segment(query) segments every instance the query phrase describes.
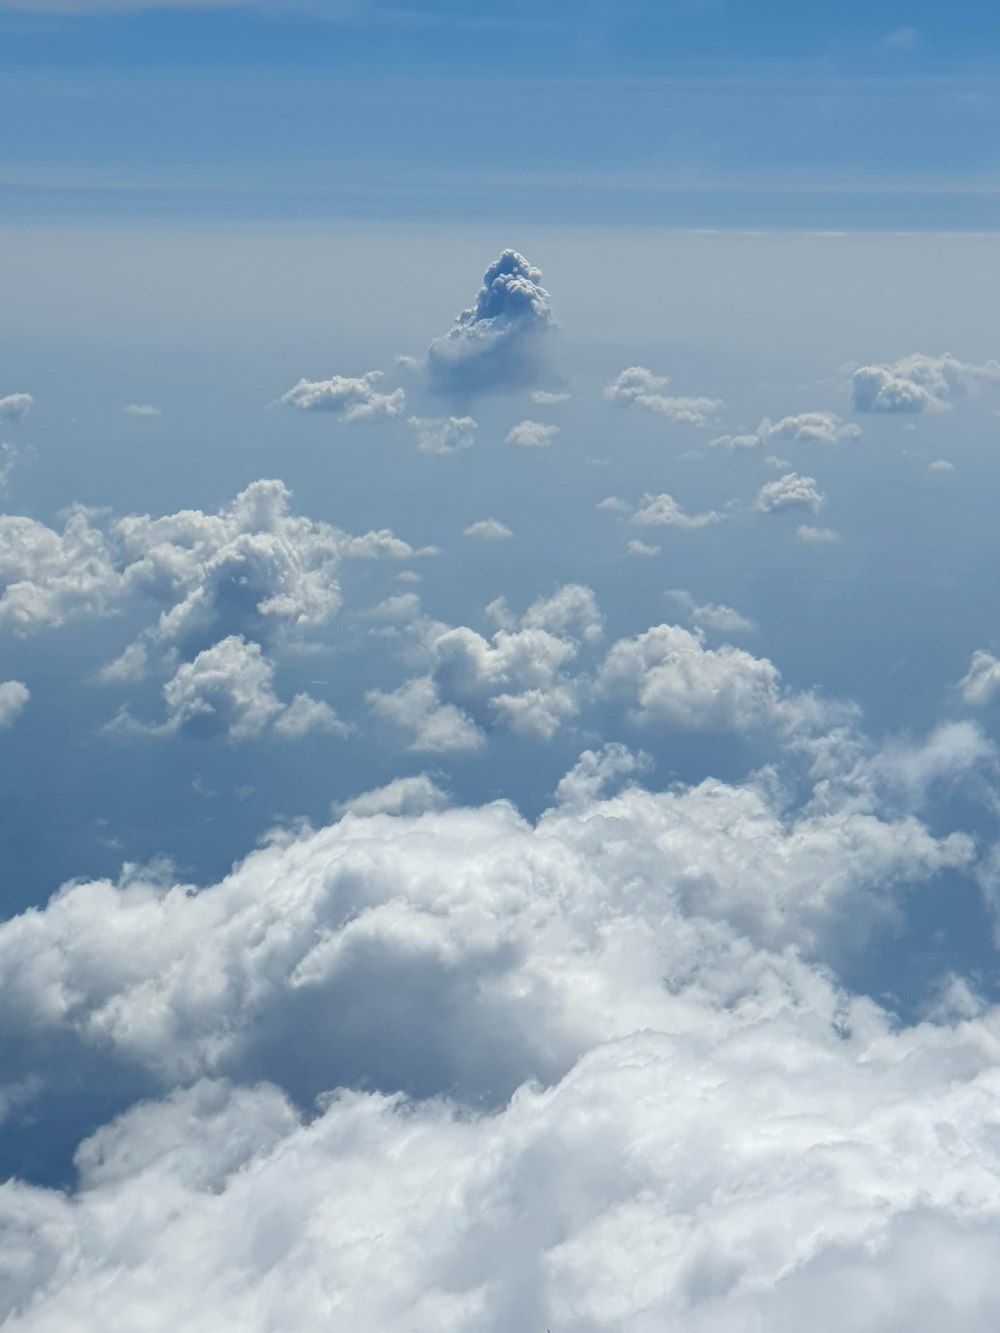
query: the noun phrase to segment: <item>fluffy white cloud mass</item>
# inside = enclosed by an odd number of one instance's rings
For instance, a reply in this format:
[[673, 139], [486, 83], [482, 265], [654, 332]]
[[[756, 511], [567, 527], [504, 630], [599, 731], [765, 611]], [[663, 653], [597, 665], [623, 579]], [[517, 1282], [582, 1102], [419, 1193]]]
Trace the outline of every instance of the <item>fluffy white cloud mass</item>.
[[464, 529], [463, 535], [482, 540], [492, 541], [508, 539], [513, 536], [511, 529], [500, 521], [490, 518], [474, 522]]
[[432, 342], [427, 354], [427, 369], [431, 387], [448, 396], [463, 399], [480, 393], [514, 389], [529, 385], [539, 379], [545, 368], [544, 351], [545, 335], [555, 327], [548, 292], [540, 286], [541, 272], [513, 249], [507, 249], [488, 267], [474, 305], [460, 312], [448, 333]]
[[671, 589], [665, 595], [681, 607], [699, 629], [706, 629], [726, 633], [742, 633], [755, 629], [753, 622], [733, 608], [722, 604], [700, 603], [685, 589]]
[[27, 687], [22, 682], [14, 680], [0, 682], [0, 728], [9, 727], [19, 716], [30, 699], [30, 693]]
[[530, 419], [524, 419], [512, 427], [506, 437], [506, 443], [528, 448], [540, 448], [550, 446], [560, 429], [557, 425], [538, 422]]
[[976, 650], [973, 654], [968, 672], [960, 683], [962, 696], [966, 703], [978, 706], [982, 706], [992, 703], [1000, 693], [1000, 659], [985, 650]]
[[843, 440], [858, 438], [861, 433], [858, 425], [842, 421], [835, 413], [816, 411], [785, 417], [776, 422], [764, 417], [754, 432], [738, 435], [723, 435], [710, 441], [711, 446], [733, 450], [757, 448], [767, 445], [787, 443], [817, 443], [831, 445]]
[[758, 512], [765, 513], [788, 508], [806, 508], [816, 513], [825, 503], [825, 497], [819, 490], [814, 479], [791, 471], [772, 482], [766, 483], [758, 490], [753, 506]]
[[475, 442], [476, 421], [471, 416], [438, 418], [420, 418], [415, 416], [409, 418], [407, 424], [415, 432], [418, 450], [423, 453], [440, 454], [450, 454], [472, 446]]
[[712, 525], [720, 521], [720, 515], [713, 510], [693, 515], [688, 515], [671, 495], [664, 493], [656, 495], [645, 493], [629, 518], [629, 522], [638, 526], [667, 526], [690, 530]]
[[400, 387], [387, 394], [379, 391], [378, 386], [383, 372], [375, 370], [358, 377], [334, 376], [327, 380], [313, 381], [302, 379], [278, 400], [301, 411], [323, 411], [336, 413], [344, 422], [351, 422], [399, 417], [405, 408], [405, 392]]
[[1000, 380], [1000, 362], [990, 360], [981, 364], [965, 363], [947, 353], [936, 357], [917, 353], [892, 363], [859, 367], [852, 375], [852, 396], [855, 409], [861, 412], [908, 413], [936, 412], [947, 410], [954, 399], [987, 382]]
[[506, 803], [446, 810], [431, 782], [371, 794], [330, 827], [281, 835], [202, 891], [145, 874], [69, 885], [44, 908], [0, 924], [0, 1040], [10, 1081], [56, 1082], [89, 1060], [147, 1072], [151, 1092], [78, 1146], [74, 1188], [56, 1192], [13, 1180], [0, 1188], [0, 1313], [13, 1333], [315, 1328], [413, 1333], [519, 1333], [536, 1326], [590, 1333], [648, 1333], [672, 1326], [717, 1333], [750, 1329], [934, 1333], [947, 1326], [986, 1332], [1000, 1315], [1000, 1155], [996, 1133], [998, 1013], [953, 984], [962, 1013], [902, 1029], [873, 1002], [838, 987], [828, 961], [892, 918], [895, 895], [971, 858], [967, 838], [933, 836], [912, 814], [882, 815], [863, 786], [790, 812], [770, 781], [652, 791], [625, 784], [642, 764], [618, 746], [586, 756], [559, 786], [559, 803], [531, 824]]
[[705, 397], [684, 397], [666, 396], [661, 392], [670, 382], [669, 377], [657, 375], [642, 366], [633, 366], [625, 369], [604, 388], [605, 400], [620, 406], [635, 405], [665, 417], [672, 421], [705, 428], [724, 405], [721, 400]]
[[0, 397], [0, 421], [16, 423], [29, 411], [34, 402], [33, 395], [26, 393], [15, 393]]

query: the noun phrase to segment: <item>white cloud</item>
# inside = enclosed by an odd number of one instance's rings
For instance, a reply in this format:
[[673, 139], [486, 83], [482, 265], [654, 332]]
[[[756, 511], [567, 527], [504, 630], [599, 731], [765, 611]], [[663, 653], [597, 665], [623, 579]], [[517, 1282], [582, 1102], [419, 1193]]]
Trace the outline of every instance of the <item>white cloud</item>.
[[127, 415], [140, 418], [151, 418], [161, 416], [161, 409], [155, 406], [148, 404], [141, 404], [131, 403], [122, 408], [122, 412]]
[[733, 608], [723, 604], [699, 603], [686, 589], [672, 589], [663, 594], [679, 605], [698, 629], [708, 629], [724, 633], [745, 633], [755, 629], [754, 623]]
[[962, 696], [966, 703], [977, 706], [984, 706], [992, 703], [1000, 693], [1000, 659], [985, 650], [977, 650], [973, 653], [968, 672], [960, 683]]
[[825, 497], [818, 489], [815, 479], [793, 472], [789, 472], [772, 482], [766, 483], [758, 490], [753, 506], [758, 512], [765, 513], [787, 508], [806, 508], [816, 513], [825, 503]]
[[570, 393], [563, 391], [549, 391], [540, 389], [533, 391], [530, 395], [532, 402], [540, 406], [551, 406], [558, 405], [571, 400], [572, 396]]
[[415, 776], [394, 779], [384, 786], [361, 794], [339, 804], [334, 812], [341, 815], [350, 814], [365, 818], [380, 814], [396, 816], [413, 816], [446, 809], [451, 803], [446, 793], [425, 773]]
[[34, 402], [33, 395], [26, 393], [15, 393], [0, 397], [0, 421], [16, 423], [30, 410]]
[[278, 401], [303, 411], [327, 411], [337, 413], [342, 421], [351, 422], [399, 417], [405, 408], [405, 392], [400, 387], [387, 394], [379, 392], [377, 387], [383, 372], [375, 370], [358, 377], [335, 376], [323, 381], [309, 381], [303, 378]]
[[660, 554], [662, 548], [658, 545], [650, 544], [639, 540], [633, 539], [628, 541], [626, 545], [629, 553], [636, 556], [645, 557], [651, 557]]
[[804, 524], [797, 527], [796, 535], [799, 540], [809, 543], [838, 543], [841, 539], [841, 534], [835, 530], [827, 528], [821, 528]]
[[506, 443], [529, 448], [540, 448], [550, 446], [561, 428], [555, 425], [542, 423], [529, 419], [524, 419], [512, 427], [506, 437]]
[[472, 523], [463, 530], [463, 535], [481, 540], [494, 541], [508, 539], [514, 535], [508, 526], [497, 520], [490, 518]]
[[928, 471], [935, 473], [947, 474], [955, 471], [955, 465], [948, 460], [942, 459], [932, 460], [928, 465]]
[[[689, 516], [671, 495], [665, 493], [657, 495], [646, 493], [642, 497], [629, 519], [630, 523], [639, 526], [666, 526], [689, 530], [705, 527], [720, 522], [720, 515], [713, 510]], [[603, 507], [612, 508], [607, 502], [602, 502]]]
[[474, 445], [477, 422], [471, 416], [436, 418], [420, 418], [415, 416], [409, 418], [407, 424], [416, 433], [417, 447], [420, 452], [435, 454], [450, 454]]
[[699, 427], [706, 427], [724, 405], [721, 400], [704, 397], [676, 397], [663, 395], [660, 391], [670, 383], [669, 377], [657, 375], [642, 366], [632, 366], [623, 370], [605, 387], [604, 394], [607, 401], [622, 406], [633, 404], [665, 417], [674, 422], [690, 424]]
[[22, 682], [14, 680], [0, 681], [0, 728], [6, 728], [12, 725], [19, 716], [27, 704], [30, 698], [30, 691]]
[[949, 409], [953, 400], [984, 383], [1000, 380], [1000, 362], [990, 360], [981, 364], [963, 362], [946, 353], [938, 357], [916, 354], [902, 358], [894, 363], [863, 366], [854, 371], [852, 378], [852, 393], [855, 410], [862, 412], [908, 413], [939, 412]]
[[453, 704], [442, 703], [433, 679], [427, 676], [412, 679], [394, 691], [369, 690], [366, 700], [375, 713], [399, 729], [410, 732], [412, 736], [410, 748], [418, 752], [447, 753], [479, 749], [485, 742], [485, 735], [467, 714]]
[[474, 305], [460, 313], [450, 331], [432, 343], [427, 353], [427, 369], [432, 388], [461, 400], [479, 393], [521, 388], [538, 380], [544, 370], [544, 337], [555, 327], [548, 292], [540, 286], [541, 272], [514, 250], [507, 249], [488, 268]]
[[843, 421], [831, 412], [807, 412], [786, 417], [774, 422], [765, 417], [754, 432], [740, 435], [723, 435], [710, 441], [710, 446], [734, 450], [756, 448], [776, 443], [816, 443], [831, 445], [846, 439], [857, 439], [861, 433], [857, 425]]

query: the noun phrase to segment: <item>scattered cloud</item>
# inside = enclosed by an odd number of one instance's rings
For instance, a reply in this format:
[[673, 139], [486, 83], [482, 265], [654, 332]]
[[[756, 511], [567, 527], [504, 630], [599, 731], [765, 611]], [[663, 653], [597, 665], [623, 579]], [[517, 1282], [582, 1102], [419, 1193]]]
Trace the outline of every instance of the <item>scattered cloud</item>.
[[604, 396], [607, 401], [620, 406], [635, 405], [665, 417], [673, 422], [690, 424], [701, 428], [707, 427], [724, 404], [721, 400], [704, 397], [682, 397], [666, 396], [660, 391], [670, 383], [669, 377], [655, 374], [645, 367], [632, 366], [623, 370], [605, 387]]
[[968, 672], [960, 683], [961, 694], [966, 703], [976, 706], [985, 706], [991, 704], [1000, 694], [1000, 659], [985, 650], [977, 650], [973, 653]]
[[799, 540], [811, 543], [835, 543], [841, 541], [841, 534], [836, 530], [803, 524], [797, 527], [796, 535]]
[[417, 447], [420, 452], [434, 454], [451, 454], [474, 445], [477, 423], [471, 416], [436, 418], [421, 418], [414, 416], [409, 418], [407, 424], [416, 433]]
[[629, 518], [629, 522], [638, 526], [666, 526], [689, 530], [701, 528], [720, 522], [720, 515], [713, 510], [689, 516], [671, 495], [665, 493], [657, 495], [645, 493]]
[[494, 541], [508, 539], [513, 536], [512, 530], [506, 525], [494, 519], [490, 518], [472, 523], [463, 530], [463, 535], [481, 540]]
[[0, 681], [0, 728], [8, 728], [18, 718], [30, 699], [30, 691], [22, 682], [14, 680]]
[[555, 406], [571, 400], [573, 394], [563, 391], [550, 391], [539, 389], [530, 393], [531, 401], [540, 406]]
[[791, 471], [772, 482], [766, 483], [758, 490], [754, 503], [754, 509], [759, 512], [766, 513], [788, 508], [805, 508], [815, 512], [822, 508], [826, 501], [825, 497], [818, 489], [815, 479]]
[[955, 465], [948, 460], [942, 459], [938, 459], [931, 461], [928, 465], [928, 471], [933, 473], [946, 474], [951, 473], [955, 471]]
[[662, 548], [659, 545], [651, 544], [635, 539], [631, 539], [626, 543], [628, 552], [633, 555], [643, 557], [651, 557], [660, 554]]
[[555, 425], [542, 423], [529, 419], [524, 419], [512, 427], [506, 437], [506, 443], [528, 448], [540, 448], [550, 446], [561, 428]]
[[280, 398], [279, 402], [303, 411], [319, 411], [335, 413], [344, 422], [370, 421], [382, 418], [394, 418], [402, 415], [405, 405], [405, 391], [400, 387], [387, 394], [377, 390], [384, 373], [375, 369], [359, 377], [334, 376], [327, 380], [313, 381], [302, 379]]
[[122, 408], [122, 412], [127, 415], [140, 418], [149, 418], [161, 416], [161, 409], [155, 406], [148, 404], [139, 404], [134, 403], [126, 405]]
[[0, 397], [0, 421], [16, 424], [31, 408], [34, 402], [33, 395], [26, 393], [15, 393]]
[[778, 443], [816, 443], [831, 445], [843, 440], [859, 438], [861, 431], [857, 425], [843, 421], [831, 412], [808, 412], [783, 418], [774, 422], [764, 417], [754, 432], [740, 435], [722, 435], [710, 441], [710, 446], [729, 450], [752, 449]]
[[724, 633], [744, 633], [752, 631], [756, 628], [753, 622], [734, 609], [723, 604], [700, 603], [685, 589], [672, 589], [663, 594], [678, 605], [698, 629], [706, 629]]
[[545, 337], [555, 327], [548, 292], [540, 286], [541, 272], [513, 249], [507, 249], [488, 268], [474, 305], [462, 311], [447, 334], [435, 340], [428, 350], [426, 363], [430, 386], [440, 393], [461, 400], [480, 394], [526, 387], [537, 381], [545, 371]]
[[952, 406], [952, 400], [974, 390], [984, 383], [1000, 380], [1000, 362], [990, 360], [981, 364], [963, 362], [946, 353], [936, 357], [923, 354], [914, 354], [892, 363], [863, 366], [854, 371], [852, 378], [852, 394], [855, 411], [872, 413], [922, 413], [946, 411]]

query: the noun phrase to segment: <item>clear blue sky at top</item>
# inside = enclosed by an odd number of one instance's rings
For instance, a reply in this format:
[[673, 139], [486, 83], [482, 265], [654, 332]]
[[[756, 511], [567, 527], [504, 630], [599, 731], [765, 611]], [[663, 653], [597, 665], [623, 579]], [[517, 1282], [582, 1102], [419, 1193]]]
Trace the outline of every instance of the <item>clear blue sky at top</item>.
[[69, 12], [42, 14], [0, 5], [0, 121], [13, 130], [0, 140], [0, 205], [9, 216], [74, 217], [104, 214], [400, 217], [454, 221], [497, 216], [528, 220], [701, 225], [992, 229], [996, 215], [998, 108], [994, 90], [1000, 22], [992, 5], [746, 3], [427, 5], [192, 7], [110, 13], [99, 0], [50, 0]]

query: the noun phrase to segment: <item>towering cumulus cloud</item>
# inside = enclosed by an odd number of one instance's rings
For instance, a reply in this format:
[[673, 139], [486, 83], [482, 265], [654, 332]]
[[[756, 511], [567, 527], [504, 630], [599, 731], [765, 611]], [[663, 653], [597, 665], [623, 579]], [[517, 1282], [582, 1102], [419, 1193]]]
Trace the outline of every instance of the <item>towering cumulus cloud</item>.
[[544, 366], [544, 335], [554, 328], [548, 292], [540, 286], [541, 272], [513, 249], [506, 249], [487, 270], [474, 305], [460, 313], [448, 333], [432, 342], [426, 358], [431, 387], [446, 395], [461, 399], [480, 393], [518, 388], [538, 381]]

